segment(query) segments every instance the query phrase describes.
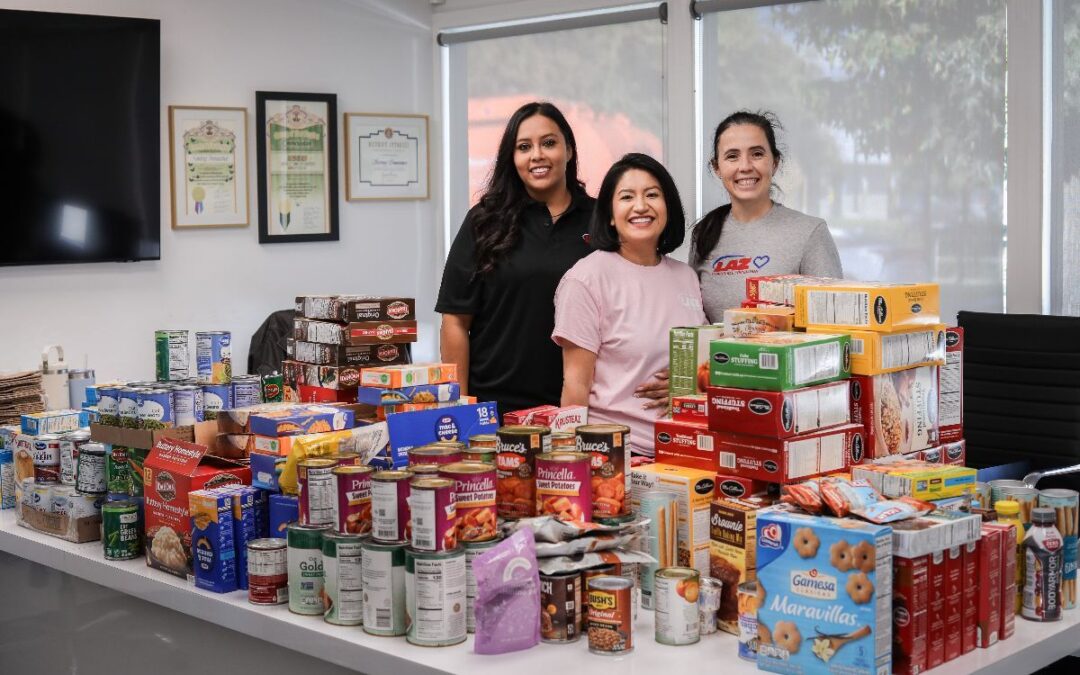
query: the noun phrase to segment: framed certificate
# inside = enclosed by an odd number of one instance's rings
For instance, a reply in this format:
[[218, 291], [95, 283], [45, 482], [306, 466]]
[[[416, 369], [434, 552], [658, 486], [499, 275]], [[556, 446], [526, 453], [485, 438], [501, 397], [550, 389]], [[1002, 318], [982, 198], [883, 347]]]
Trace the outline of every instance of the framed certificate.
[[345, 113], [346, 155], [346, 184], [348, 200], [390, 200], [429, 199], [428, 117], [424, 115], [357, 113]]
[[171, 211], [173, 228], [248, 226], [247, 117], [247, 108], [169, 106]]
[[316, 241], [335, 241], [339, 239], [338, 219], [336, 95], [257, 91], [256, 96], [257, 148], [260, 243], [274, 243]]

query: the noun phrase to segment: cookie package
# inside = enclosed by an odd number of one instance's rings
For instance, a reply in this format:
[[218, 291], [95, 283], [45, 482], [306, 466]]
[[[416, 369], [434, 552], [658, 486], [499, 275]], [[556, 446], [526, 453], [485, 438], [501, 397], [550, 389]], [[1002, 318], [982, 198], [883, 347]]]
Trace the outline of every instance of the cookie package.
[[757, 518], [757, 579], [760, 591], [758, 618], [763, 640], [758, 652], [758, 669], [780, 673], [836, 673], [876, 675], [881, 672], [890, 672], [892, 652], [892, 528], [852, 519], [814, 516], [766, 508]]

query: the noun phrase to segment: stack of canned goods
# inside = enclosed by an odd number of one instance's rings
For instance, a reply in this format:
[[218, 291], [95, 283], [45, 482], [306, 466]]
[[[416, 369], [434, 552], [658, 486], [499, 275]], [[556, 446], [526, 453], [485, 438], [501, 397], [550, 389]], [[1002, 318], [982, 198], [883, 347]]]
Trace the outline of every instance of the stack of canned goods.
[[48, 434], [23, 438], [23, 443], [30, 443], [30, 453], [33, 460], [33, 477], [24, 478], [21, 487], [23, 505], [47, 513], [54, 513], [79, 518], [98, 515], [106, 493], [105, 470], [105, 448], [102, 444], [91, 442], [89, 431], [78, 430], [59, 435]]
[[280, 374], [264, 378], [254, 375], [237, 377], [226, 383], [199, 383], [193, 379], [164, 382], [133, 382], [126, 385], [103, 385], [97, 388], [100, 424], [130, 428], [159, 429], [194, 425], [198, 422], [215, 419], [221, 410], [256, 405], [264, 402], [264, 388], [270, 388], [280, 393], [280, 382], [274, 385], [272, 380], [280, 380]]

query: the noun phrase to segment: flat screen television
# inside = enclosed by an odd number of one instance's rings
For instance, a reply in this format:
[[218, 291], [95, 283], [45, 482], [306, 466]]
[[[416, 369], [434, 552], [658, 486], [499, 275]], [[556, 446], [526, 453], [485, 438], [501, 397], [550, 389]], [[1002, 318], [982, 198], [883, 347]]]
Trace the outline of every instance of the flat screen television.
[[0, 10], [0, 234], [0, 265], [151, 260], [160, 258], [160, 22], [156, 20], [10, 10]]

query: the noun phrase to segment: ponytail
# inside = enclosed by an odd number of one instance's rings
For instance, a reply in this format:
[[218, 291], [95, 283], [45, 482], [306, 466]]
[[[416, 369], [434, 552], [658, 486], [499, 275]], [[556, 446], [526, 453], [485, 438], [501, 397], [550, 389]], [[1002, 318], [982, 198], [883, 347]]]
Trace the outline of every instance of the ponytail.
[[709, 256], [720, 240], [723, 225], [731, 211], [732, 205], [728, 203], [710, 211], [696, 224], [693, 230], [692, 239], [695, 255], [691, 262], [693, 267], [698, 267], [707, 261]]

